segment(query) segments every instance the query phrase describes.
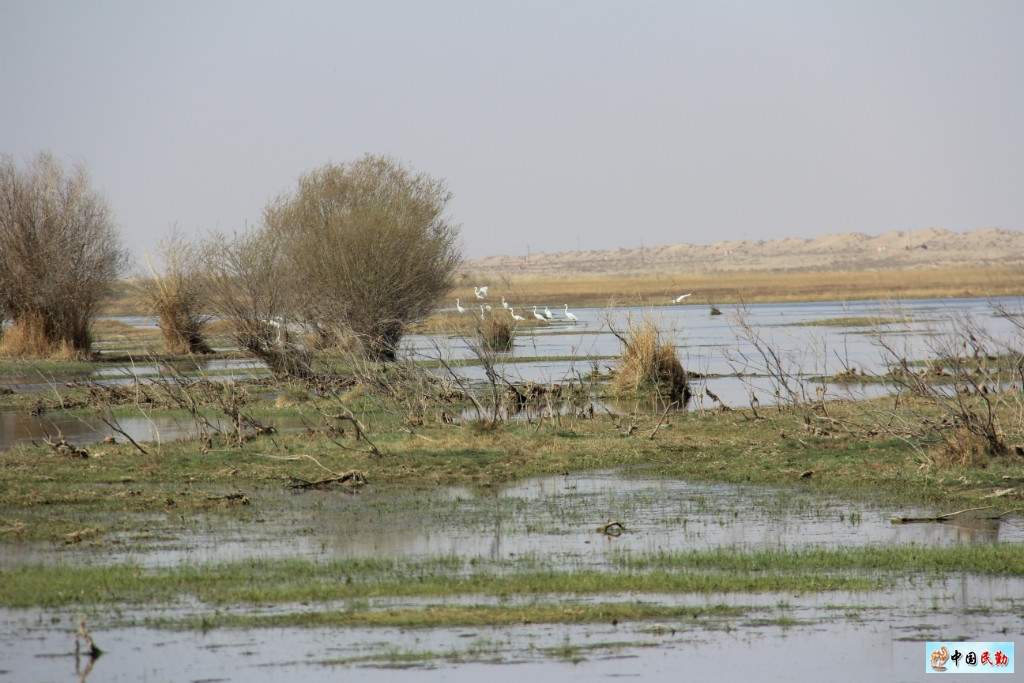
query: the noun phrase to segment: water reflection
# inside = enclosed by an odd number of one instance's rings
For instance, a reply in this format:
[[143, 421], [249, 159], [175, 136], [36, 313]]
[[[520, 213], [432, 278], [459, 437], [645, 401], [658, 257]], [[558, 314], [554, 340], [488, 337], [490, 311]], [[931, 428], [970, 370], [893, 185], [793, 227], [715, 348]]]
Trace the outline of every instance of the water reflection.
[[[16, 445], [32, 443], [38, 444], [47, 439], [53, 440], [62, 434], [69, 443], [80, 446], [97, 443], [112, 435], [122, 442], [124, 437], [116, 433], [97, 416], [76, 416], [66, 413], [45, 413], [39, 417], [23, 413], [0, 412], [0, 449], [10, 448]], [[116, 425], [137, 442], [153, 441], [157, 442], [174, 440], [196, 436], [204, 431], [192, 420], [157, 414], [150, 416], [117, 417]], [[264, 420], [265, 424], [281, 431], [306, 428], [307, 424], [301, 417], [275, 417]], [[218, 429], [232, 431], [233, 427], [228, 421], [209, 416], [209, 423]]]
[[[260, 516], [261, 524], [227, 518], [213, 522], [154, 516], [147, 535], [112, 534], [101, 550], [78, 546], [53, 548], [43, 544], [6, 544], [0, 547], [0, 565], [57, 560], [108, 563], [131, 562], [149, 566], [299, 556], [313, 559], [382, 558], [409, 559], [448, 556], [467, 560], [536, 557], [561, 568], [614, 567], [622, 554], [674, 552], [730, 547], [752, 550], [807, 547], [919, 545], [929, 546], [965, 543], [1024, 542], [1024, 530], [1018, 520], [958, 520], [954, 523], [891, 524], [892, 510], [858, 504], [797, 489], [787, 490], [627, 476], [620, 472], [591, 472], [577, 475], [540, 477], [505, 486], [484, 488], [446, 487], [406, 489], [365, 489], [355, 496], [329, 491], [311, 491], [300, 495], [270, 492], [252, 492], [252, 514]], [[595, 530], [610, 518], [625, 523], [626, 532], [610, 539]], [[899, 516], [931, 516], [936, 511], [905, 508]], [[353, 529], [372, 529], [374, 533], [353, 533]]]
[[[566, 608], [591, 602], [621, 600], [706, 607], [728, 605], [745, 609], [738, 617], [666, 619], [659, 623], [521, 624], [499, 627], [411, 629], [395, 628], [308, 628], [169, 630], [130, 626], [160, 616], [199, 618], [206, 608], [200, 604], [171, 608], [146, 607], [145, 614], [123, 605], [113, 614], [98, 614], [89, 621], [106, 654], [94, 664], [102, 680], [216, 680], [258, 683], [283, 680], [334, 681], [347, 676], [369, 681], [523, 681], [586, 681], [619, 677], [661, 681], [710, 680], [722, 682], [824, 680], [839, 682], [920, 680], [925, 663], [924, 640], [984, 640], [1001, 633], [1019, 633], [1024, 626], [1021, 608], [1022, 580], [964, 575], [949, 581], [869, 593], [762, 594], [563, 597], [558, 603]], [[74, 629], [63, 614], [42, 610], [0, 610], [0, 663], [9, 680], [58, 680], [68, 678], [74, 666], [70, 650]], [[348, 607], [341, 604], [304, 607], [217, 606], [221, 612], [253, 615]], [[424, 600], [372, 601], [375, 607], [426, 607]]]

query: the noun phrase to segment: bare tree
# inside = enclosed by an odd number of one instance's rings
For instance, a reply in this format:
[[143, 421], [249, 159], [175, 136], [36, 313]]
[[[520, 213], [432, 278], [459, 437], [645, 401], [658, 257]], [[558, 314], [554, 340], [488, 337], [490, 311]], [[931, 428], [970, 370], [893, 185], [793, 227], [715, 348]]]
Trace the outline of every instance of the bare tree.
[[295, 287], [293, 280], [288, 276], [276, 236], [264, 230], [229, 237], [213, 233], [201, 246], [201, 255], [207, 279], [207, 296], [212, 312], [225, 320], [236, 343], [262, 361], [278, 377], [307, 377], [311, 375], [309, 351], [289, 337], [287, 330], [293, 318], [288, 314], [294, 307], [291, 302]]
[[44, 356], [60, 353], [83, 357], [91, 352], [90, 322], [99, 304], [128, 264], [127, 251], [122, 248], [111, 210], [102, 195], [91, 189], [88, 173], [78, 164], [69, 171], [49, 153], [41, 153], [20, 170], [9, 155], [0, 156], [0, 310], [14, 322], [14, 328], [6, 335], [5, 350], [10, 354]]
[[353, 335], [369, 358], [392, 362], [405, 327], [427, 316], [452, 285], [461, 261], [459, 228], [443, 213], [452, 196], [443, 182], [413, 171], [391, 158], [368, 155], [350, 164], [329, 164], [302, 176], [294, 193], [285, 193], [269, 204], [264, 213], [266, 233], [279, 246], [297, 296], [297, 311], [308, 325], [324, 334]]
[[201, 309], [203, 303], [203, 270], [200, 265], [200, 251], [174, 226], [169, 237], [160, 243], [161, 270], [157, 270], [146, 256], [151, 277], [141, 281], [141, 289], [152, 313], [158, 317], [166, 351], [175, 354], [201, 354], [210, 353], [211, 349], [204, 339], [203, 330], [207, 320]]

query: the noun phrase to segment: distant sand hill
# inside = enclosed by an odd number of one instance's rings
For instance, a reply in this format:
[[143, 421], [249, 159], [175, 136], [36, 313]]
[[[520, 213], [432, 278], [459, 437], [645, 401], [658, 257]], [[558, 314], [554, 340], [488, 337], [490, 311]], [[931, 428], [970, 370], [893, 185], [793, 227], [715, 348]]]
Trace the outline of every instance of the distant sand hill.
[[908, 232], [891, 232], [874, 237], [860, 233], [827, 235], [812, 239], [781, 239], [770, 241], [743, 241], [721, 242], [708, 246], [686, 244], [632, 249], [555, 253], [537, 252], [526, 258], [502, 256], [482, 257], [466, 262], [467, 270], [475, 272], [504, 272], [544, 277], [562, 277], [576, 275], [609, 275], [630, 276], [660, 273], [704, 273], [749, 271], [802, 272], [922, 269], [1024, 264], [1024, 233], [998, 229], [988, 229], [965, 233], [930, 228]]

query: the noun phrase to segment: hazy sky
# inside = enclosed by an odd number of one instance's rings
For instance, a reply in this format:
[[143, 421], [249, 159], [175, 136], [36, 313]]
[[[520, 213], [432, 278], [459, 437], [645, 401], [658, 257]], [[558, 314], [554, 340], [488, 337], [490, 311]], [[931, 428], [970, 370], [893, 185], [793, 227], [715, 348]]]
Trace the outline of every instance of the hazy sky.
[[1024, 2], [975, 0], [750, 2], [531, 1], [203, 2], [0, 0], [0, 150], [22, 161], [42, 150], [85, 164], [117, 215], [127, 247], [152, 253], [175, 222], [187, 232], [242, 230], [259, 221], [263, 206], [310, 168], [385, 153], [448, 182], [467, 257], [717, 241], [801, 237], [851, 231], [873, 234], [930, 227], [961, 231], [991, 227], [1024, 230]]

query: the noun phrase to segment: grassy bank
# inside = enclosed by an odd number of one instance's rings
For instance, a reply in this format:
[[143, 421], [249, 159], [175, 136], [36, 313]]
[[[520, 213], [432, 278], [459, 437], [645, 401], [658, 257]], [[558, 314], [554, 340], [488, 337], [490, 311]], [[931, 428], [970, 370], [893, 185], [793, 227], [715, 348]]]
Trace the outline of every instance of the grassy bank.
[[[0, 591], [0, 605], [7, 607], [45, 607], [166, 604], [192, 598], [210, 606], [317, 604], [334, 608], [254, 617], [218, 616], [221, 625], [405, 625], [502, 624], [535, 621], [573, 622], [617, 618], [650, 618], [650, 610], [671, 608], [631, 603], [599, 604], [563, 610], [548, 603], [556, 595], [588, 596], [749, 593], [802, 593], [875, 590], [894, 586], [914, 576], [926, 579], [947, 572], [967, 572], [982, 575], [1024, 576], [1024, 548], [1011, 544], [954, 546], [945, 548], [912, 546], [746, 551], [734, 548], [668, 553], [638, 553], [621, 556], [617, 571], [537, 569], [535, 559], [504, 563], [498, 573], [493, 566], [446, 557], [429, 560], [352, 560], [320, 562], [301, 559], [260, 560], [159, 569], [130, 566], [33, 566], [4, 570]], [[391, 610], [371, 609], [368, 600], [389, 598], [443, 600], [459, 597], [498, 603], [473, 607], [462, 605]]]
[[[921, 504], [954, 508], [981, 505], [996, 492], [1003, 510], [1024, 500], [1024, 459], [1012, 451], [1004, 455], [941, 459], [944, 446], [930, 446], [863, 428], [827, 430], [808, 426], [802, 413], [780, 409], [762, 410], [757, 419], [751, 410], [691, 412], [667, 416], [654, 413], [572, 415], [494, 425], [470, 420], [449, 424], [430, 415], [411, 429], [405, 416], [359, 409], [360, 402], [352, 403], [365, 431], [358, 438], [349, 423], [330, 416], [338, 407], [304, 404], [283, 408], [254, 398], [245, 410], [257, 423], [271, 414], [301, 416], [311, 429], [237, 439], [229, 435], [145, 444], [146, 454], [125, 442], [96, 444], [76, 455], [51, 446], [21, 446], [0, 453], [0, 541], [46, 539], [62, 542], [66, 535], [91, 526], [108, 531], [130, 531], [146, 523], [134, 515], [149, 513], [184, 515], [229, 512], [238, 505], [222, 498], [226, 491], [288, 490], [294, 481], [314, 481], [356, 469], [374, 486], [469, 485], [483, 487], [531, 476], [601, 468], [644, 467], [646, 472], [674, 478], [793, 487], [896, 505]], [[829, 418], [835, 425], [851, 425], [874, 409], [876, 422], [891, 417], [889, 398], [870, 402], [829, 404]], [[921, 403], [918, 414], [926, 414], [928, 406]]]

